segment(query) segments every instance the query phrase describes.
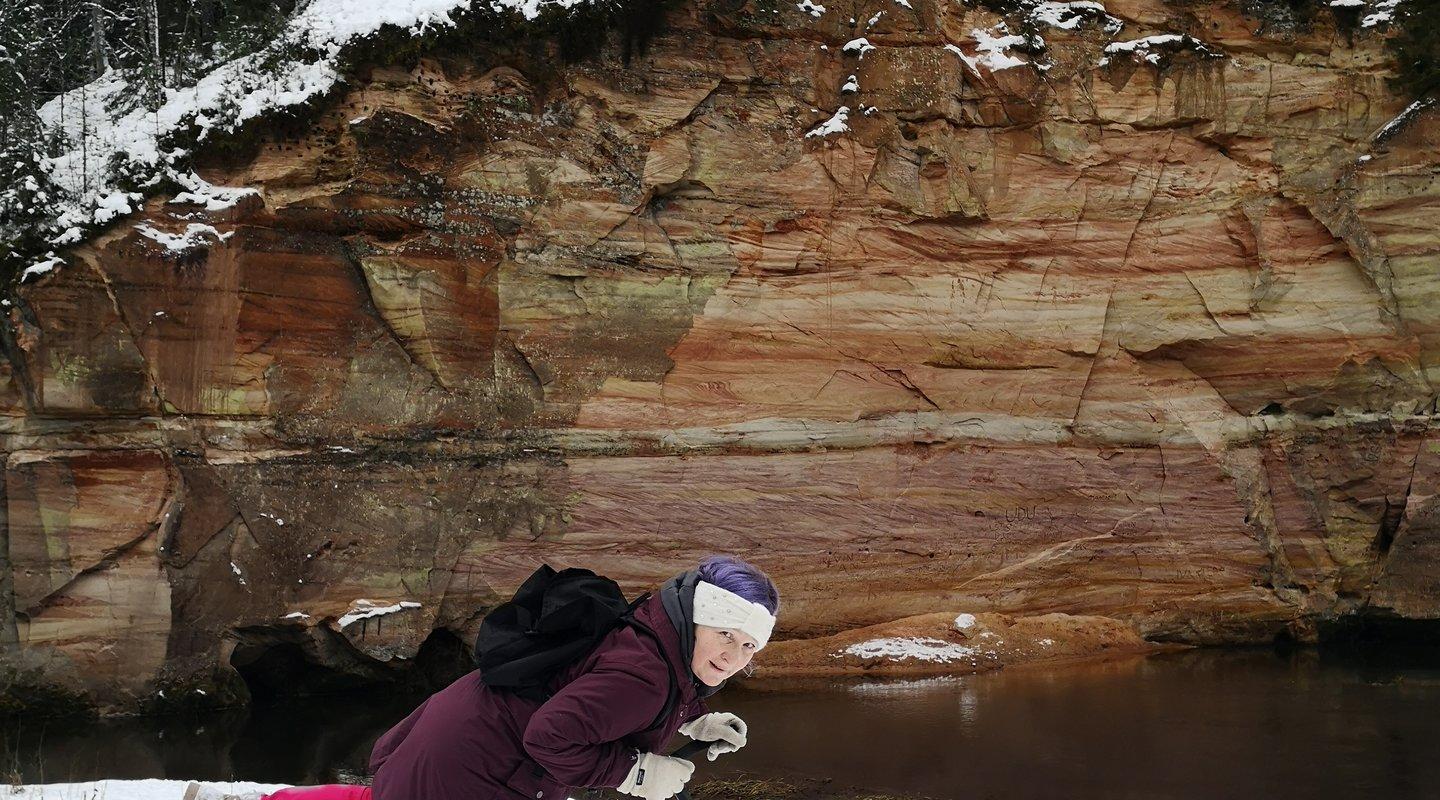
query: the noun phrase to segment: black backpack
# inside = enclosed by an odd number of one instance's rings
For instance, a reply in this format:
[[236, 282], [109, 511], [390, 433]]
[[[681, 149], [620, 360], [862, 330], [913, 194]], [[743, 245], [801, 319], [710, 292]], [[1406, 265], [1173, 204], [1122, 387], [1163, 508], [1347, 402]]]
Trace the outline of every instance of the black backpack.
[[[621, 625], [628, 625], [660, 644], [657, 634], [633, 618], [634, 610], [649, 597], [648, 592], [629, 603], [616, 582], [583, 568], [568, 568], [558, 572], [543, 564], [519, 588], [511, 600], [496, 607], [483, 619], [474, 649], [482, 681], [491, 688], [542, 702], [550, 697], [549, 684], [562, 669], [590, 652], [609, 632]], [[652, 726], [665, 718], [677, 698], [674, 677], [670, 677], [666, 704]]]

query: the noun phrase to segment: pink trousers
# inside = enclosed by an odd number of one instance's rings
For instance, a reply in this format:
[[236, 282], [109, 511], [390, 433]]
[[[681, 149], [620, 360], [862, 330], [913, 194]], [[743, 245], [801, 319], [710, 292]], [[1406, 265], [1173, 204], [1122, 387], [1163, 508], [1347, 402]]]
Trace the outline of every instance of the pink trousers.
[[295, 787], [281, 790], [273, 794], [262, 797], [261, 800], [371, 800], [371, 787], [348, 785], [324, 785], [308, 787]]

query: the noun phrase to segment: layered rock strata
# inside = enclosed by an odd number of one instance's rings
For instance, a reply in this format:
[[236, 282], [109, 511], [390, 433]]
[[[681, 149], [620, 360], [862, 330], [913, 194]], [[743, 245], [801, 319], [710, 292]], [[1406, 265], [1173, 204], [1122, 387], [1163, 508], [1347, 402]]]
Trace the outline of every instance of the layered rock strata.
[[[161, 697], [228, 702], [286, 662], [314, 667], [327, 686], [391, 678], [431, 651], [462, 652], [484, 612], [541, 562], [591, 566], [639, 592], [711, 552], [739, 553], [772, 572], [784, 592], [780, 638], [812, 637], [937, 611], [1104, 615], [1157, 640], [1218, 643], [1314, 638], [1318, 624], [1353, 613], [1440, 618], [1440, 437], [1433, 415], [1440, 368], [1440, 129], [1433, 109], [1386, 130], [1409, 100], [1392, 93], [1382, 33], [1344, 29], [1323, 9], [1304, 27], [1277, 29], [1227, 3], [1119, 0], [1047, 21], [1022, 7], [872, 0], [841, 8], [741, 2], [681, 6], [644, 53], [624, 62], [618, 44], [594, 59], [556, 68], [499, 47], [363, 70], [296, 134], [268, 133], [254, 154], [211, 166], [206, 179], [260, 190], [228, 211], [153, 200], [4, 308], [4, 499], [0, 633], [11, 694], [46, 686], [113, 710], [145, 707]], [[198, 219], [224, 237], [172, 251], [136, 228], [179, 232]]]

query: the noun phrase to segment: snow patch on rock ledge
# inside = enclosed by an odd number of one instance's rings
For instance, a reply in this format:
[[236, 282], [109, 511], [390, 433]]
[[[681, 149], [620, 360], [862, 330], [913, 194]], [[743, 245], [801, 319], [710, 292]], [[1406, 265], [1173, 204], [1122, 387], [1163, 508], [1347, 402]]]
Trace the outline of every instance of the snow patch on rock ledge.
[[797, 7], [801, 12], [806, 13], [817, 19], [821, 17], [827, 10], [825, 6], [814, 3], [809, 0], [802, 0], [802, 2], [798, 3]]
[[947, 663], [973, 657], [976, 652], [975, 648], [951, 643], [938, 639], [926, 637], [892, 637], [865, 641], [847, 647], [841, 654], [865, 658], [887, 658], [897, 660], [917, 660], [941, 663]]
[[1031, 63], [1008, 53], [1009, 48], [1027, 43], [1025, 37], [1009, 34], [1002, 22], [993, 32], [979, 29], [972, 29], [971, 34], [975, 42], [976, 56], [971, 56], [954, 44], [946, 44], [944, 48], [960, 57], [964, 63], [972, 69], [978, 71], [981, 66], [992, 73], [1024, 65]]
[[143, 236], [157, 243], [168, 251], [179, 252], [209, 245], [211, 236], [214, 242], [223, 242], [235, 234], [231, 231], [222, 233], [211, 225], [200, 223], [190, 223], [182, 233], [174, 234], [161, 231], [143, 223], [135, 226], [136, 230]]
[[817, 126], [805, 134], [805, 138], [824, 138], [834, 134], [843, 133], [850, 130], [848, 123], [848, 118], [850, 111], [849, 106], [841, 106], [832, 117]]
[[854, 53], [858, 58], [863, 60], [865, 54], [877, 48], [869, 42], [867, 37], [858, 37], [847, 42], [842, 48], [842, 52], [848, 54]]
[[350, 611], [338, 619], [337, 626], [342, 629], [358, 621], [388, 615], [407, 609], [420, 608], [421, 603], [410, 601], [405, 601], [383, 606], [379, 606], [367, 599], [361, 599], [354, 601]]
[[1145, 642], [1129, 622], [1102, 617], [1058, 614], [1018, 617], [991, 612], [963, 613], [954, 611], [929, 613], [815, 638], [772, 642], [753, 680], [762, 681], [771, 677], [810, 677], [861, 676], [888, 677], [975, 674], [1018, 664], [1153, 652], [1164, 647]]
[[1126, 55], [1136, 60], [1158, 66], [1166, 55], [1182, 50], [1189, 50], [1206, 57], [1215, 58], [1224, 58], [1224, 53], [1187, 34], [1158, 34], [1127, 41], [1114, 42], [1106, 46], [1104, 50], [1105, 55], [1098, 64], [1103, 67], [1110, 63], [1113, 56]]

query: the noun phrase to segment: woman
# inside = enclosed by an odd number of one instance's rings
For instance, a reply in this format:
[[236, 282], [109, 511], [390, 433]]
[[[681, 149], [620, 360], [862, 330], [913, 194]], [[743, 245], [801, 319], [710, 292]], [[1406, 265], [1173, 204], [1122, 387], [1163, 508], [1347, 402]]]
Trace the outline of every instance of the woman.
[[745, 746], [747, 725], [732, 713], [708, 713], [702, 699], [716, 692], [768, 642], [778, 606], [777, 588], [761, 570], [734, 557], [709, 557], [695, 569], [672, 578], [636, 609], [635, 620], [657, 635], [646, 635], [629, 626], [618, 627], [584, 658], [564, 669], [553, 685], [554, 694], [544, 703], [490, 690], [474, 671], [435, 695], [378, 740], [371, 755], [373, 787], [332, 786], [286, 789], [269, 796], [269, 800], [565, 800], [574, 789], [607, 786], [646, 800], [664, 800], [681, 791], [695, 769], [691, 762], [659, 753], [677, 730], [697, 740], [715, 742], [707, 750], [709, 760]]

